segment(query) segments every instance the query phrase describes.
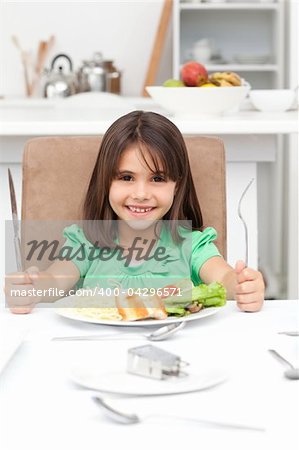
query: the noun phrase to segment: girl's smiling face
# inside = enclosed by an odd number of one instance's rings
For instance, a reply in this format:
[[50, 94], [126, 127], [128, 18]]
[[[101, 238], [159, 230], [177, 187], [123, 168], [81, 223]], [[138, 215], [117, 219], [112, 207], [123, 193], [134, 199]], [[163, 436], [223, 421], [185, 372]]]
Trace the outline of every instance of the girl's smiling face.
[[145, 151], [143, 156], [137, 145], [133, 144], [123, 152], [120, 158], [119, 163], [118, 171], [111, 184], [109, 194], [109, 200], [111, 207], [119, 219], [127, 221], [135, 221], [141, 219], [144, 221], [149, 220], [150, 222], [162, 219], [172, 206], [175, 190], [176, 183], [167, 177], [163, 172], [162, 166], [159, 166], [159, 173], [155, 171], [150, 155]]

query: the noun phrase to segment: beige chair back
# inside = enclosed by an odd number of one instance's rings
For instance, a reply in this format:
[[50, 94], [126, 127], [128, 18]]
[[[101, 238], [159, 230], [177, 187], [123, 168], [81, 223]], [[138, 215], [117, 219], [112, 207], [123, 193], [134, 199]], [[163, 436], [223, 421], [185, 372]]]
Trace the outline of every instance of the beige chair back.
[[[101, 140], [101, 137], [44, 137], [32, 139], [28, 141], [25, 148], [23, 158], [22, 220], [42, 221], [57, 220], [71, 221], [81, 218], [80, 213], [89, 181], [96, 159]], [[225, 156], [223, 142], [216, 138], [187, 136], [185, 139], [190, 160], [192, 173], [203, 216], [204, 227], [212, 226], [218, 231], [217, 245], [221, 253], [226, 257], [226, 207]]]

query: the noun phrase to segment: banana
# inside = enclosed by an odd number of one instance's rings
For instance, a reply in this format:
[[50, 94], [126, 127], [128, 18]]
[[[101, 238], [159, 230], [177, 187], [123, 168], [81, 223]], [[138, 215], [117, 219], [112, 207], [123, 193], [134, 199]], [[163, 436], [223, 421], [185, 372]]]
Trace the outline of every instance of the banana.
[[233, 72], [215, 72], [210, 76], [211, 82], [216, 81], [220, 83], [220, 86], [228, 87], [233, 86], [241, 86], [242, 83], [240, 78], [239, 75]]

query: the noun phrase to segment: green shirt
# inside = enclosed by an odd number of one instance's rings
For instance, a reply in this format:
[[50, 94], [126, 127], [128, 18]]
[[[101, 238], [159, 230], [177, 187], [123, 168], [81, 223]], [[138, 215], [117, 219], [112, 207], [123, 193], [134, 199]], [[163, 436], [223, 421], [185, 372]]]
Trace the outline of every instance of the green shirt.
[[[80, 287], [86, 288], [98, 286], [104, 288], [111, 287], [111, 280], [116, 280], [121, 284], [122, 288], [137, 287], [143, 288], [162, 287], [176, 282], [184, 278], [190, 278], [195, 286], [202, 283], [199, 274], [201, 267], [209, 258], [220, 255], [219, 251], [212, 241], [216, 239], [217, 235], [216, 230], [210, 227], [206, 228], [203, 232], [197, 231], [192, 231], [180, 228], [180, 234], [183, 238], [183, 242], [179, 244], [173, 242], [171, 234], [168, 229], [163, 226], [156, 246], [162, 247], [166, 249], [163, 260], [158, 260], [155, 258], [144, 261], [138, 265], [130, 264], [126, 266], [125, 261], [118, 258], [116, 254], [111, 254], [111, 258], [104, 260], [93, 258], [84, 257], [71, 259], [79, 270], [81, 279]], [[67, 246], [73, 249], [73, 255], [83, 246], [90, 249], [95, 247], [87, 239], [82, 229], [77, 225], [72, 225], [65, 228], [63, 234], [66, 239], [63, 247]], [[99, 248], [94, 251], [94, 257], [101, 252]]]

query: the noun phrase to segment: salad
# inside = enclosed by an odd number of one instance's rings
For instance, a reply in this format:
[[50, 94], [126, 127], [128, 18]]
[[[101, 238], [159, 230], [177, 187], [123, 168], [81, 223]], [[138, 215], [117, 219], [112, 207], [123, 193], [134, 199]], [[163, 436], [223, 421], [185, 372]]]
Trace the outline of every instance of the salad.
[[191, 280], [185, 280], [185, 279], [175, 284], [178, 292], [163, 298], [164, 307], [168, 315], [175, 316], [185, 316], [189, 314], [197, 312], [202, 309], [208, 307], [220, 307], [226, 305], [226, 289], [220, 282], [214, 282], [210, 284], [199, 284], [198, 286], [194, 286]]

